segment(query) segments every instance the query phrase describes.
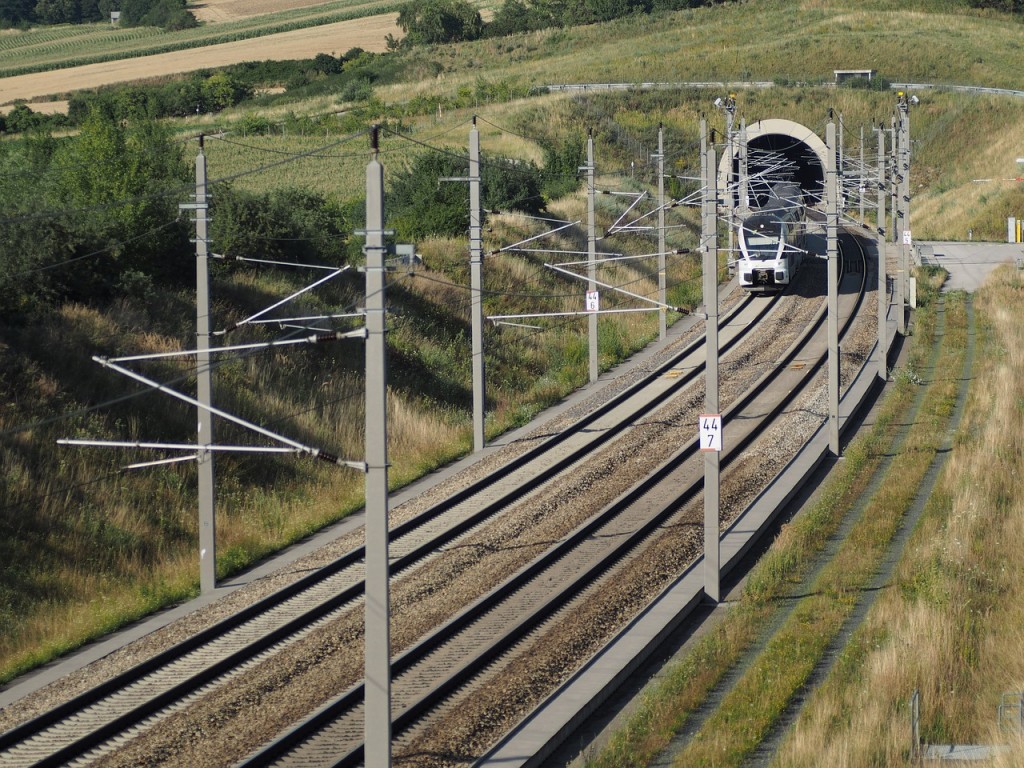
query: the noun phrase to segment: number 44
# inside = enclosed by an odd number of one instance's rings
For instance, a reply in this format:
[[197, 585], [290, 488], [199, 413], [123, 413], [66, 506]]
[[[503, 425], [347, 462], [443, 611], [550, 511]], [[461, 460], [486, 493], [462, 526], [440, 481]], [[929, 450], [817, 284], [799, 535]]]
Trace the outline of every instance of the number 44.
[[720, 414], [704, 414], [699, 417], [700, 449], [703, 451], [711, 451], [720, 452], [722, 449], [722, 419]]

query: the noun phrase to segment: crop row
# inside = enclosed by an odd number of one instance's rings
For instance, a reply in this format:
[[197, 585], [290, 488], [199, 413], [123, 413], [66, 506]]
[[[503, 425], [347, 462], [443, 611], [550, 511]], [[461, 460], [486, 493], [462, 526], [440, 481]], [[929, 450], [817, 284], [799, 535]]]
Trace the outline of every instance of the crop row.
[[97, 31], [95, 24], [84, 30], [75, 30], [72, 25], [62, 25], [48, 29], [46, 34], [33, 35], [33, 39], [29, 41], [14, 37], [0, 37], [0, 60], [23, 61], [27, 58], [34, 60], [67, 51], [75, 51], [84, 48], [107, 50], [115, 46], [123, 46], [137, 40], [150, 38], [162, 35], [158, 29], [150, 27], [115, 29], [104, 27]]

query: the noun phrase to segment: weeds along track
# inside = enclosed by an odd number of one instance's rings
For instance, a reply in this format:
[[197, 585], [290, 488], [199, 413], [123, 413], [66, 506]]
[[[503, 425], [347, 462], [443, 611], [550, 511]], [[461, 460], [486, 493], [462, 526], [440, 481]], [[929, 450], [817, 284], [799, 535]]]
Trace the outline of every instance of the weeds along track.
[[[818, 551], [805, 555], [806, 571], [793, 574], [785, 593], [772, 598], [778, 603], [749, 647], [724, 673], [703, 704], [686, 721], [686, 727], [658, 757], [657, 764], [704, 764], [713, 755], [717, 764], [755, 767], [822, 764], [822, 757], [808, 733], [817, 728], [832, 734], [832, 727], [821, 722], [842, 717], [821, 702], [838, 683], [829, 676], [849, 679], [859, 674], [854, 665], [839, 660], [853, 658], [871, 608], [892, 581], [898, 563], [951, 448], [972, 377], [974, 322], [970, 301], [956, 295], [936, 299], [935, 331], [930, 346], [916, 351], [930, 353], [912, 397], [884, 433], [876, 448], [878, 459], [865, 490], [834, 521], [834, 526]], [[789, 675], [766, 675], [765, 670], [779, 670], [784, 656]], [[741, 710], [744, 728], [735, 728]], [[948, 316], [951, 301], [958, 311]], [[799, 648], [799, 653], [787, 653], [786, 648]], [[884, 754], [884, 745], [874, 755]]]
[[[814, 666], [807, 678], [776, 719], [746, 762], [752, 768], [767, 768], [778, 756], [783, 743], [791, 735], [793, 727], [818, 690], [823, 687], [840, 656], [853, 640], [882, 591], [891, 585], [899, 561], [934, 489], [947, 459], [965, 407], [974, 359], [975, 318], [970, 296], [964, 300], [963, 317], [953, 322], [963, 323], [956, 331], [965, 333], [968, 341], [962, 350], [948, 343], [946, 331], [949, 323], [946, 300], [941, 294], [937, 300], [935, 340], [930, 361], [924, 374], [925, 384], [915, 398], [903, 428], [893, 442], [901, 447], [918, 421], [928, 419], [931, 414], [943, 414], [925, 443], [916, 445], [915, 449], [930, 454], [930, 459], [920, 472], [899, 472], [900, 483], [910, 483], [909, 504], [891, 524], [883, 527], [869, 568], [861, 582], [851, 586], [860, 588], [858, 595], [820, 655], [814, 659]], [[865, 528], [866, 522], [859, 515], [870, 518], [876, 494], [872, 494], [854, 512], [855, 524]], [[847, 536], [833, 545], [837, 551], [854, 533], [852, 524]], [[956, 386], [950, 386], [942, 380], [955, 376]], [[894, 462], [890, 460], [885, 467], [887, 477]], [[935, 403], [943, 400], [943, 407], [936, 408]], [[879, 481], [894, 482], [891, 476]]]
[[[693, 524], [672, 519], [701, 486], [694, 473], [696, 419], [703, 403], [703, 343], [700, 339], [570, 428], [558, 432], [489, 476], [391, 530], [394, 701], [396, 750], [411, 749], [448, 715], [440, 703], [462, 700], [471, 685], [485, 686], [496, 670], [517, 665], [517, 652], [560, 626], [559, 622], [658, 541]], [[358, 548], [283, 591], [0, 737], [0, 760], [6, 765], [53, 765], [98, 760], [104, 765], [133, 765], [175, 757], [181, 764], [250, 762], [264, 764], [276, 759], [301, 765], [359, 763], [362, 737], [362, 548]], [[819, 295], [747, 298], [721, 320], [722, 394], [726, 423], [738, 423], [725, 464], [811, 379], [825, 355], [814, 331], [824, 320], [824, 301]], [[844, 281], [842, 316], [852, 323], [862, 295], [864, 270]], [[691, 560], [700, 553], [696, 541], [679, 549], [682, 559]], [[766, 390], [777, 389], [775, 413], [766, 412]], [[479, 753], [483, 746], [471, 745], [431, 747]], [[286, 736], [267, 748], [267, 736], [288, 729]], [[499, 728], [513, 714], [484, 718]], [[315, 758], [319, 738], [329, 744], [322, 759]], [[807, 269], [807, 280], [821, 280], [823, 270]], [[750, 429], [747, 438], [739, 438], [739, 423]], [[593, 626], [593, 639], [605, 631]], [[804, 384], [790, 377], [800, 371]]]

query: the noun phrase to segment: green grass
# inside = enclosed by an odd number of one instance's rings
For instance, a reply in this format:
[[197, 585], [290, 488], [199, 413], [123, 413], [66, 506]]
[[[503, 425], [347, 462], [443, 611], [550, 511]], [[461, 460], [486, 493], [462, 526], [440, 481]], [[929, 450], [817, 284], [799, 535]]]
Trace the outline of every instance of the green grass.
[[874, 755], [874, 764], [892, 764], [886, 757], [907, 750], [908, 700], [915, 688], [921, 692], [922, 736], [926, 743], [1012, 744], [1015, 749], [992, 764], [1002, 766], [1020, 765], [1020, 741], [996, 727], [996, 712], [1002, 693], [1016, 688], [1024, 671], [1019, 661], [1020, 589], [1010, 564], [1021, 546], [1020, 437], [1020, 361], [1010, 351], [1020, 343], [1019, 313], [1011, 308], [1021, 293], [1020, 275], [1012, 268], [1003, 268], [975, 295], [977, 338], [969, 401], [952, 452], [899, 567], [891, 590], [885, 592], [824, 686], [811, 699], [795, 733], [783, 746], [779, 761], [786, 765], [817, 765], [835, 760], [839, 745], [867, 756]]

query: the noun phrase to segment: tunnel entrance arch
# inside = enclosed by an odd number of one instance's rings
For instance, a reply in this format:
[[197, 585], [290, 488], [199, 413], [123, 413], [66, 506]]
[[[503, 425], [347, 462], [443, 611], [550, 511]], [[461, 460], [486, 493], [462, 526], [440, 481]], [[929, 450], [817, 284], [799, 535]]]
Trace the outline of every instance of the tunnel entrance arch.
[[[790, 120], [775, 118], [759, 121], [747, 126], [748, 196], [752, 206], [757, 207], [755, 197], [771, 181], [794, 181], [804, 190], [807, 205], [821, 204], [824, 199], [827, 146], [813, 130]], [[724, 152], [719, 167], [719, 186], [724, 200], [732, 193], [734, 207], [743, 208], [748, 207], [740, 199], [740, 184], [739, 131], [734, 131], [732, 152]]]

